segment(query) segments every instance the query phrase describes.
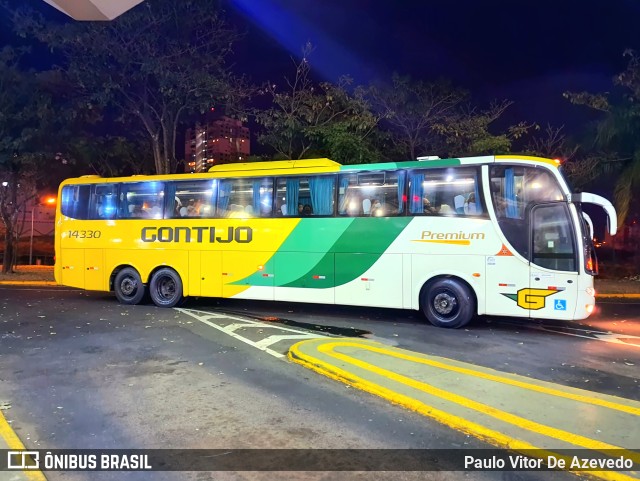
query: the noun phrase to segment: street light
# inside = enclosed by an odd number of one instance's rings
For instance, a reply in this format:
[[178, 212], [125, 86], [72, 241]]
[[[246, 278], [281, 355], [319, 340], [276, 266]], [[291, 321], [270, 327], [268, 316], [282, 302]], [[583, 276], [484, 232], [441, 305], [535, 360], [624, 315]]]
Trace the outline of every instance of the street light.
[[[33, 244], [34, 228], [34, 215], [35, 207], [42, 204], [42, 201], [32, 204], [31, 215], [31, 223], [30, 242], [29, 265], [32, 265]], [[45, 205], [53, 206], [56, 202], [56, 198], [52, 196], [47, 196], [44, 200]]]

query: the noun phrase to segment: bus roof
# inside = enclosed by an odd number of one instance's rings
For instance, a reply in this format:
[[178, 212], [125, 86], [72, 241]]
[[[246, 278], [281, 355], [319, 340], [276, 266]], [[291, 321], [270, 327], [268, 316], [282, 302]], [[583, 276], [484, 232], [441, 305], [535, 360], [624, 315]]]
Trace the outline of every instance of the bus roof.
[[465, 165], [478, 165], [499, 162], [521, 161], [528, 162], [543, 163], [557, 168], [559, 161], [540, 157], [513, 155], [497, 155], [460, 158], [436, 159], [364, 164], [343, 165], [327, 158], [271, 161], [244, 163], [234, 163], [218, 165], [210, 168], [208, 172], [191, 174], [147, 175], [135, 175], [127, 177], [105, 178], [96, 175], [84, 176], [73, 179], [67, 179], [64, 183], [71, 180], [84, 183], [98, 183], [107, 180], [117, 182], [131, 182], [149, 180], [161, 181], [178, 179], [183, 180], [192, 179], [236, 177], [250, 177], [274, 175], [301, 175], [306, 170], [310, 173], [318, 173], [372, 171], [420, 168], [438, 168]]

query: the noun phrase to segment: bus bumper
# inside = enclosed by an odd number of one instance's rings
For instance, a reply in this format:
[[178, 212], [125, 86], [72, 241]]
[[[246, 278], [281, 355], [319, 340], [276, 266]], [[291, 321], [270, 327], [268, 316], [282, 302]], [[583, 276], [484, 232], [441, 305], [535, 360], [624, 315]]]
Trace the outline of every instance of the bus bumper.
[[578, 292], [576, 308], [574, 319], [576, 320], [580, 320], [588, 318], [594, 311], [596, 302], [595, 297], [595, 291], [592, 287], [585, 290], [581, 290]]

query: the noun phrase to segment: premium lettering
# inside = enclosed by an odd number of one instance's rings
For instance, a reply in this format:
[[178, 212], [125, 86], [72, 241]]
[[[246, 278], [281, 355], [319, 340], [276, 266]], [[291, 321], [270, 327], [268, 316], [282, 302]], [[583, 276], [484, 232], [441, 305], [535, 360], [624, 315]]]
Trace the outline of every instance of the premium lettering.
[[442, 232], [422, 231], [421, 239], [424, 240], [480, 240], [485, 239], [485, 233], [466, 233], [461, 231], [457, 232]]
[[177, 243], [182, 242], [189, 243], [193, 242], [198, 243], [248, 243], [252, 242], [253, 233], [251, 228], [247, 226], [221, 228], [211, 227], [144, 227], [141, 231], [141, 241], [146, 242]]

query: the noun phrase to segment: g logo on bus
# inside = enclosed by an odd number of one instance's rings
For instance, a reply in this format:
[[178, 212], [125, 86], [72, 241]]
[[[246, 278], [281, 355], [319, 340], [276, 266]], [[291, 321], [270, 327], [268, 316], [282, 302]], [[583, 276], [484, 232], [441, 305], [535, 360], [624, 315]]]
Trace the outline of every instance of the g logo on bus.
[[518, 306], [525, 309], [538, 310], [545, 307], [547, 297], [557, 293], [559, 290], [529, 288], [524, 288], [517, 291], [517, 294], [508, 294], [502, 293], [504, 296], [516, 301]]

